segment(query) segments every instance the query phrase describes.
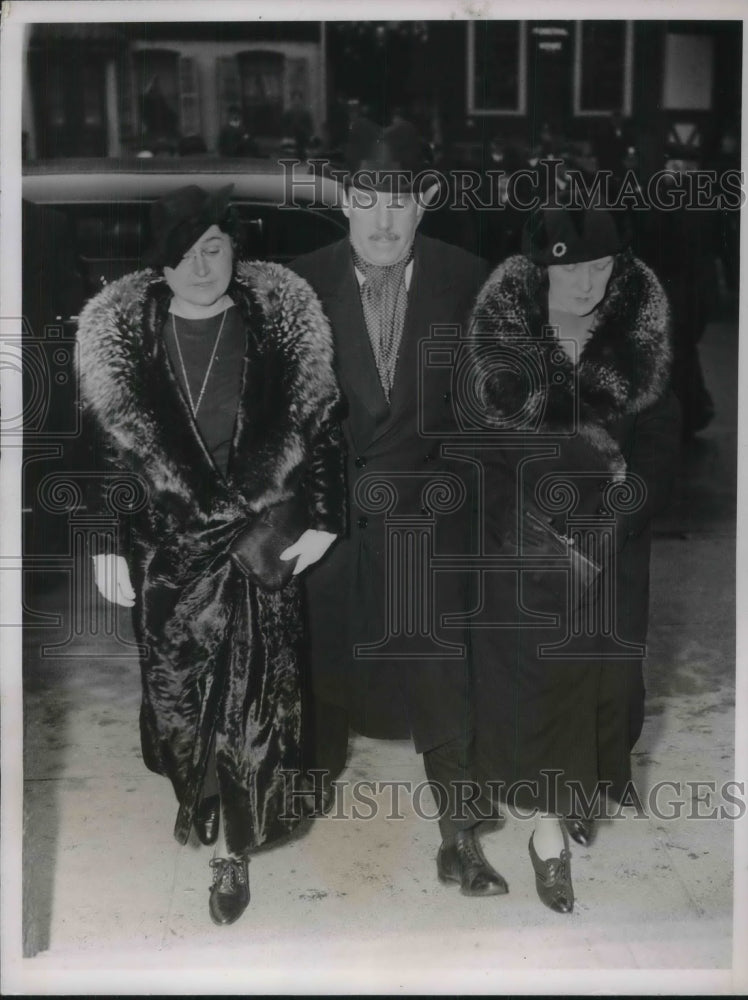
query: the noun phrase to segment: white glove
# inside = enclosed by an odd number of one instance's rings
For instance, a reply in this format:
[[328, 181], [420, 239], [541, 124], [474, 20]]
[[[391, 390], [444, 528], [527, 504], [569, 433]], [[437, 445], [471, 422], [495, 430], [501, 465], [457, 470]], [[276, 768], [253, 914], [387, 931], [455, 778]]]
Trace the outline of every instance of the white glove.
[[135, 599], [135, 593], [131, 583], [128, 566], [124, 557], [112, 554], [92, 556], [94, 568], [94, 580], [97, 588], [103, 597], [110, 602], [126, 607], [133, 607]]
[[297, 561], [292, 575], [297, 575], [321, 558], [338, 535], [321, 530], [307, 529], [294, 544], [286, 548], [280, 555], [280, 560], [287, 561], [297, 556], [299, 557]]

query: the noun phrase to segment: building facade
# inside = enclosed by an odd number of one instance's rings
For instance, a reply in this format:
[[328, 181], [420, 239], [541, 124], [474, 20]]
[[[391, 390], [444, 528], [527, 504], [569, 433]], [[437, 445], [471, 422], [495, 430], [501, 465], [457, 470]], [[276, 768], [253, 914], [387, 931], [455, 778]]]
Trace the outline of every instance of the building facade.
[[733, 21], [558, 21], [481, 20], [382, 23], [365, 32], [359, 23], [342, 23], [328, 27], [329, 79], [331, 92], [341, 99], [356, 97], [376, 115], [388, 119], [397, 107], [418, 120], [438, 144], [443, 141], [459, 159], [477, 163], [494, 138], [528, 149], [536, 148], [546, 127], [577, 141], [596, 141], [609, 127], [612, 113], [620, 114], [645, 170], [658, 170], [670, 146], [689, 146], [694, 159], [705, 160], [726, 128], [739, 129], [742, 87], [742, 23]]
[[702, 161], [726, 128], [739, 129], [742, 80], [742, 23], [732, 21], [515, 21], [482, 19], [469, 21], [136, 23], [130, 24], [40, 24], [29, 29], [24, 126], [29, 157], [127, 155], [155, 145], [158, 151], [217, 152], [220, 132], [236, 108], [262, 153], [271, 155], [280, 148], [294, 104], [301, 106], [323, 147], [339, 145], [352, 113], [365, 113], [386, 123], [399, 113], [416, 120], [435, 145], [451, 144], [461, 158], [476, 161], [494, 138], [534, 148], [547, 127], [574, 140], [595, 140], [607, 129], [613, 112], [621, 116], [645, 169], [657, 170], [668, 147], [678, 143]]
[[44, 24], [31, 26], [28, 47], [24, 124], [29, 158], [52, 158], [68, 156], [122, 156], [149, 149], [159, 152], [217, 152], [220, 132], [237, 109], [249, 134], [258, 142], [261, 151], [271, 150], [282, 141], [295, 95], [308, 114], [313, 130], [318, 128], [325, 116], [326, 90], [320, 23], [261, 24], [241, 22], [189, 23], [142, 23], [126, 24]]

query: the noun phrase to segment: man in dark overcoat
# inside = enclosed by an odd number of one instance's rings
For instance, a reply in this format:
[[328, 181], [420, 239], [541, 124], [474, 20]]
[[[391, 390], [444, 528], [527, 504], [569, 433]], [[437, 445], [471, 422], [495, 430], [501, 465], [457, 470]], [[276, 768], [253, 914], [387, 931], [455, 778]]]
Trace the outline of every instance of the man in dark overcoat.
[[441, 334], [447, 349], [453, 344], [486, 275], [484, 261], [456, 247], [418, 235], [417, 229], [433, 191], [434, 174], [427, 175], [422, 142], [407, 121], [382, 130], [363, 118], [354, 123], [349, 136], [343, 208], [350, 227], [348, 238], [296, 260], [291, 266], [314, 288], [332, 325], [337, 373], [348, 413], [344, 420], [351, 529], [316, 567], [307, 582], [312, 681], [316, 707], [315, 763], [332, 781], [345, 765], [349, 727], [370, 738], [412, 739], [440, 802], [442, 843], [436, 863], [441, 880], [458, 882], [466, 895], [506, 893], [506, 882], [488, 865], [475, 836], [475, 817], [458, 808], [459, 786], [471, 777], [471, 719], [466, 632], [458, 623], [448, 628], [443, 616], [465, 614], [468, 576], [457, 571], [432, 572], [432, 557], [459, 557], [469, 550], [471, 465], [443, 453], [441, 438], [455, 432], [450, 367], [425, 364], [424, 346]]

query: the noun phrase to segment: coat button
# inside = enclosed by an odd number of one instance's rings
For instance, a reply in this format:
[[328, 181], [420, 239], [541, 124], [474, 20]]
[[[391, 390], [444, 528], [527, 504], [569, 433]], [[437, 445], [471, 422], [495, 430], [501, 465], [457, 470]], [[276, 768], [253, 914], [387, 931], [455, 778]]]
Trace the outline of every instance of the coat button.
[[451, 400], [452, 396], [451, 397], [451, 392], [447, 391], [443, 394], [443, 396], [444, 402], [448, 404]]
[[360, 529], [365, 529], [368, 524], [368, 520], [366, 516], [362, 516], [358, 518], [357, 524]]
[[357, 468], [362, 468], [366, 466], [367, 462], [366, 458], [363, 456], [359, 456], [355, 459], [354, 463]]
[[426, 463], [432, 462], [434, 459], [434, 455], [430, 452], [426, 454], [425, 455], [423, 460], [425, 464]]
[[596, 510], [596, 514], [600, 516], [605, 515], [608, 513], [608, 512], [605, 506], [601, 505], [599, 506], [598, 506]]
[[422, 507], [421, 510], [421, 515], [424, 516], [429, 516], [431, 512], [428, 507]]

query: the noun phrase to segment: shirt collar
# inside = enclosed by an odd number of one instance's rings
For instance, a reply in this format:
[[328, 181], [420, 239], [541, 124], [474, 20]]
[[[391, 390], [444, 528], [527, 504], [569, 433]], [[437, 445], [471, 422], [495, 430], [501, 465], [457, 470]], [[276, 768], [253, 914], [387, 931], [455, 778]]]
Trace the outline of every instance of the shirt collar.
[[[409, 291], [412, 278], [414, 262], [412, 259], [406, 267], [404, 277], [406, 291]], [[365, 280], [365, 276], [354, 266], [355, 273], [359, 286], [362, 286]]]

